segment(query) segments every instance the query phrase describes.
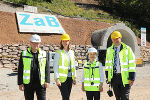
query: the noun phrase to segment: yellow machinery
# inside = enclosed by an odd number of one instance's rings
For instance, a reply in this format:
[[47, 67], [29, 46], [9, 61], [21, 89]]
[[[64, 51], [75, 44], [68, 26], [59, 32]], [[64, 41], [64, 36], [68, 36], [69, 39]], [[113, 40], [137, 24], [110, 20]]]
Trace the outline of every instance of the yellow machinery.
[[136, 61], [136, 66], [142, 67], [143, 65], [143, 59], [141, 58], [137, 58]]
[[83, 68], [83, 65], [82, 60], [78, 60], [78, 66], [79, 68]]

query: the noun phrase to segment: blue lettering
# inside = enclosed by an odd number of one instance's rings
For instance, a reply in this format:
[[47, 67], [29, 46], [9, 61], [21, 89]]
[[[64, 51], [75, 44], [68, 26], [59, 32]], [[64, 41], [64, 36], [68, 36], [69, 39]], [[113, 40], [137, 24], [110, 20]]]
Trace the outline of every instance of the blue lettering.
[[57, 21], [54, 17], [45, 16], [46, 19], [49, 26], [54, 27], [59, 27], [59, 23]]
[[45, 26], [45, 24], [42, 18], [34, 18], [35, 22], [35, 25], [40, 26]]
[[20, 24], [25, 25], [34, 25], [32, 23], [28, 23], [26, 22], [30, 16], [29, 14], [18, 14], [24, 16], [23, 20], [20, 22]]

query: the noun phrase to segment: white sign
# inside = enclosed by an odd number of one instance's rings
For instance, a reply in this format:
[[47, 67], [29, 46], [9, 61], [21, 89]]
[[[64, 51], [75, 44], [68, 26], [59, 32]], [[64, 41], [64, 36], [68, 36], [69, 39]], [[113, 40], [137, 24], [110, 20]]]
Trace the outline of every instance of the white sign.
[[57, 18], [53, 15], [37, 14], [32, 13], [20, 12], [16, 12], [18, 25], [19, 31], [20, 32], [26, 32], [41, 33], [56, 33], [61, 34], [66, 33], [59, 22]]
[[141, 46], [146, 46], [146, 28], [142, 27], [141, 28]]
[[37, 7], [32, 6], [24, 5], [24, 11], [26, 11], [36, 13], [38, 12]]

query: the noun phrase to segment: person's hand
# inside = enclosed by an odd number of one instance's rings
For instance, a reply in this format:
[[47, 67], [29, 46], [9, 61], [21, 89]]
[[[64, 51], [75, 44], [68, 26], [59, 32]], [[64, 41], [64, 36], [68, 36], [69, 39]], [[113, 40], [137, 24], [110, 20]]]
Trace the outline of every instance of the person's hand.
[[133, 80], [129, 80], [129, 85], [132, 86], [134, 82]]
[[100, 92], [103, 92], [103, 86], [100, 86]]
[[45, 84], [45, 88], [48, 88], [49, 85], [50, 84], [45, 82], [44, 86]]
[[73, 81], [73, 84], [76, 85], [76, 77]]
[[56, 84], [57, 86], [61, 86], [61, 83], [59, 79], [56, 79]]
[[84, 83], [82, 83], [81, 91], [82, 89], [83, 93], [85, 91], [84, 88]]
[[24, 85], [22, 83], [20, 86], [19, 84], [19, 89], [20, 91], [24, 91]]
[[109, 84], [111, 84], [111, 82], [108, 82], [108, 79], [106, 79], [106, 83]]
[[103, 83], [101, 83], [100, 86], [100, 92], [103, 92]]

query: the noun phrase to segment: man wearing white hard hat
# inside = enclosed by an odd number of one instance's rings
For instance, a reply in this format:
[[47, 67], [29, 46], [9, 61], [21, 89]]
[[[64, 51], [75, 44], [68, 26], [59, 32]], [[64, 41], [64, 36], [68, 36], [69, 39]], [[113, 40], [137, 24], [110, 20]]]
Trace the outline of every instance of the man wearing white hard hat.
[[41, 39], [39, 35], [35, 34], [36, 35], [32, 35], [30, 39], [30, 47], [26, 50], [22, 51], [19, 62], [18, 69], [18, 80], [19, 90], [24, 91], [25, 100], [34, 100], [34, 92], [36, 92], [37, 98], [37, 100], [46, 100], [46, 87], [47, 89], [49, 82], [50, 84], [50, 69], [48, 65], [48, 61], [46, 52], [40, 49], [39, 46], [41, 42]]
[[92, 47], [93, 48], [89, 48], [88, 51], [89, 61], [87, 61], [84, 65], [82, 76], [82, 91], [86, 91], [86, 94], [87, 100], [100, 100], [100, 92], [104, 91], [103, 90], [104, 75], [102, 65], [102, 63], [97, 60], [97, 56], [98, 54], [96, 49]]

